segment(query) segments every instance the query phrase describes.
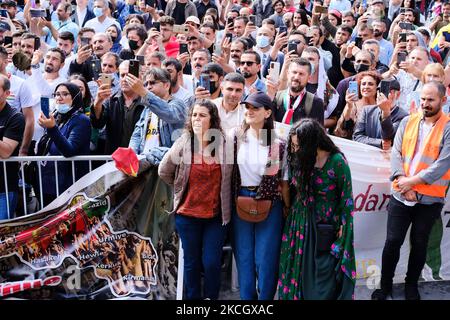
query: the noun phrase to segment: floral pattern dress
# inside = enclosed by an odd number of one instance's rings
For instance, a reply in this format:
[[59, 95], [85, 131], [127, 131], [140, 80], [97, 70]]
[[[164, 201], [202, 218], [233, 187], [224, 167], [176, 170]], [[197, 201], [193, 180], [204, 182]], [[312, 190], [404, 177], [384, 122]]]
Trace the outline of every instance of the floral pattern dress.
[[[350, 169], [342, 154], [338, 153], [330, 155], [322, 168], [315, 168], [313, 175], [314, 186], [312, 196], [306, 197], [304, 193], [300, 179], [297, 174], [290, 172], [290, 183], [295, 195], [285, 225], [282, 237], [278, 286], [279, 298], [283, 300], [295, 300], [304, 299], [308, 300], [335, 299], [354, 299], [354, 289], [356, 277], [356, 271], [353, 238], [353, 201]], [[325, 223], [333, 225], [337, 235], [342, 225], [342, 235], [332, 245], [329, 251], [317, 251], [316, 246], [317, 223]]]

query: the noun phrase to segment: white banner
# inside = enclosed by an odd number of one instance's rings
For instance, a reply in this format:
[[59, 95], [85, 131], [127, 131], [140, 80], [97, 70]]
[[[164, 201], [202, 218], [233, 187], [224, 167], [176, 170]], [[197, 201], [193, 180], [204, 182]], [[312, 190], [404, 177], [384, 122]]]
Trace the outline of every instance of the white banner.
[[[390, 193], [390, 154], [374, 147], [356, 142], [339, 138], [331, 137], [344, 153], [350, 165], [352, 177], [355, 212], [354, 220], [355, 230], [355, 236], [354, 240], [355, 246], [358, 285], [376, 285], [380, 275], [382, 251], [386, 237], [387, 209]], [[447, 230], [450, 226], [450, 196], [448, 193], [446, 203], [440, 220], [438, 220], [433, 228], [428, 246], [427, 262], [422, 274], [423, 280], [429, 281], [450, 279], [450, 234]], [[409, 241], [409, 232], [401, 251], [401, 256], [396, 271], [395, 282], [404, 282], [408, 263]]]

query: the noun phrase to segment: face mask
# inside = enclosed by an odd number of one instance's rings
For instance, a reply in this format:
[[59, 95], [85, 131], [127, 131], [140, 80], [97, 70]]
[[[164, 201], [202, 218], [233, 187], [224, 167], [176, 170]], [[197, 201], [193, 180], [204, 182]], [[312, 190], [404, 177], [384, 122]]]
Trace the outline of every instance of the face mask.
[[138, 42], [133, 40], [132, 40], [127, 41], [129, 42], [129, 46], [132, 51], [133, 49], [133, 51], [138, 49], [139, 48], [138, 46]]
[[100, 8], [97, 7], [93, 9], [93, 12], [96, 17], [99, 17], [103, 15], [103, 10], [104, 9]]
[[310, 64], [311, 66], [311, 74], [312, 76], [315, 72], [315, 65], [314, 64]]
[[355, 64], [354, 68], [357, 73], [364, 72], [364, 71], [368, 71], [370, 67], [369, 65], [363, 64]]
[[270, 39], [266, 36], [257, 36], [256, 39], [256, 43], [259, 48], [264, 48], [270, 45]]
[[60, 114], [66, 114], [71, 108], [72, 107], [67, 104], [56, 104], [55, 107], [56, 111]]

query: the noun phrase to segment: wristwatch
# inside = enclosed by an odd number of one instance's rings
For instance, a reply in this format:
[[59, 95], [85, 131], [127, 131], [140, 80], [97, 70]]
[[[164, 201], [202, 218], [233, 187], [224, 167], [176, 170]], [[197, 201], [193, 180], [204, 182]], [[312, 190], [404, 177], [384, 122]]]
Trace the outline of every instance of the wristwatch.
[[37, 64], [33, 64], [32, 63], [31, 68], [35, 69], [39, 69], [40, 68], [40, 64], [39, 63]]

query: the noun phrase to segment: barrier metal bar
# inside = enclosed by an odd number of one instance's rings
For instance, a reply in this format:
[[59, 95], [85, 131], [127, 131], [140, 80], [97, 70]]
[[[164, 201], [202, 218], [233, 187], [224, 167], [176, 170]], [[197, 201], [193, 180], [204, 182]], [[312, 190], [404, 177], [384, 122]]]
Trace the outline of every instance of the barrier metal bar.
[[20, 168], [22, 180], [22, 188], [23, 202], [24, 214], [27, 215], [27, 206], [26, 201], [25, 184], [25, 179], [23, 166], [23, 162], [24, 161], [20, 162]]
[[75, 164], [74, 166], [75, 161], [73, 161], [71, 162], [72, 172], [72, 184], [76, 183], [75, 182]]
[[3, 163], [4, 176], [5, 192], [6, 198], [7, 216], [9, 220], [11, 218], [9, 204], [9, 194], [8, 190], [7, 177], [6, 165], [7, 164]]
[[[38, 162], [38, 166], [37, 164], [38, 169], [39, 181], [39, 190], [42, 191], [42, 183], [41, 166], [39, 164], [39, 160]], [[39, 192], [40, 197], [40, 201], [41, 207], [42, 209], [44, 206], [43, 197], [43, 193], [41, 192]]]
[[8, 219], [11, 219], [13, 212], [10, 212], [10, 205], [9, 201], [10, 199], [8, 187], [8, 173], [6, 169], [6, 164], [9, 162], [15, 162], [20, 164], [20, 176], [22, 179], [22, 184], [23, 208], [25, 216], [29, 214], [27, 205], [24, 163], [37, 162], [37, 166], [39, 179], [39, 190], [34, 190], [36, 195], [36, 191], [39, 191], [39, 199], [41, 207], [44, 207], [42, 188], [42, 172], [40, 162], [42, 161], [55, 163], [56, 189], [57, 196], [60, 196], [59, 189], [58, 178], [59, 172], [58, 167], [58, 163], [62, 161], [71, 161], [71, 166], [73, 178], [72, 177], [73, 184], [77, 181], [75, 177], [75, 162], [85, 161], [89, 161], [89, 172], [92, 171], [92, 161], [103, 161], [106, 163], [112, 161], [112, 156], [102, 156], [96, 155], [94, 156], [79, 156], [68, 158], [61, 156], [37, 156], [13, 157], [6, 159], [1, 159], [0, 162], [3, 162], [3, 167], [5, 190], [7, 215]]
[[56, 194], [58, 198], [59, 195], [59, 183], [58, 170], [57, 166], [58, 167], [57, 163], [59, 162], [55, 161], [54, 164], [55, 162], [55, 172], [56, 180], [55, 178], [56, 190]]

